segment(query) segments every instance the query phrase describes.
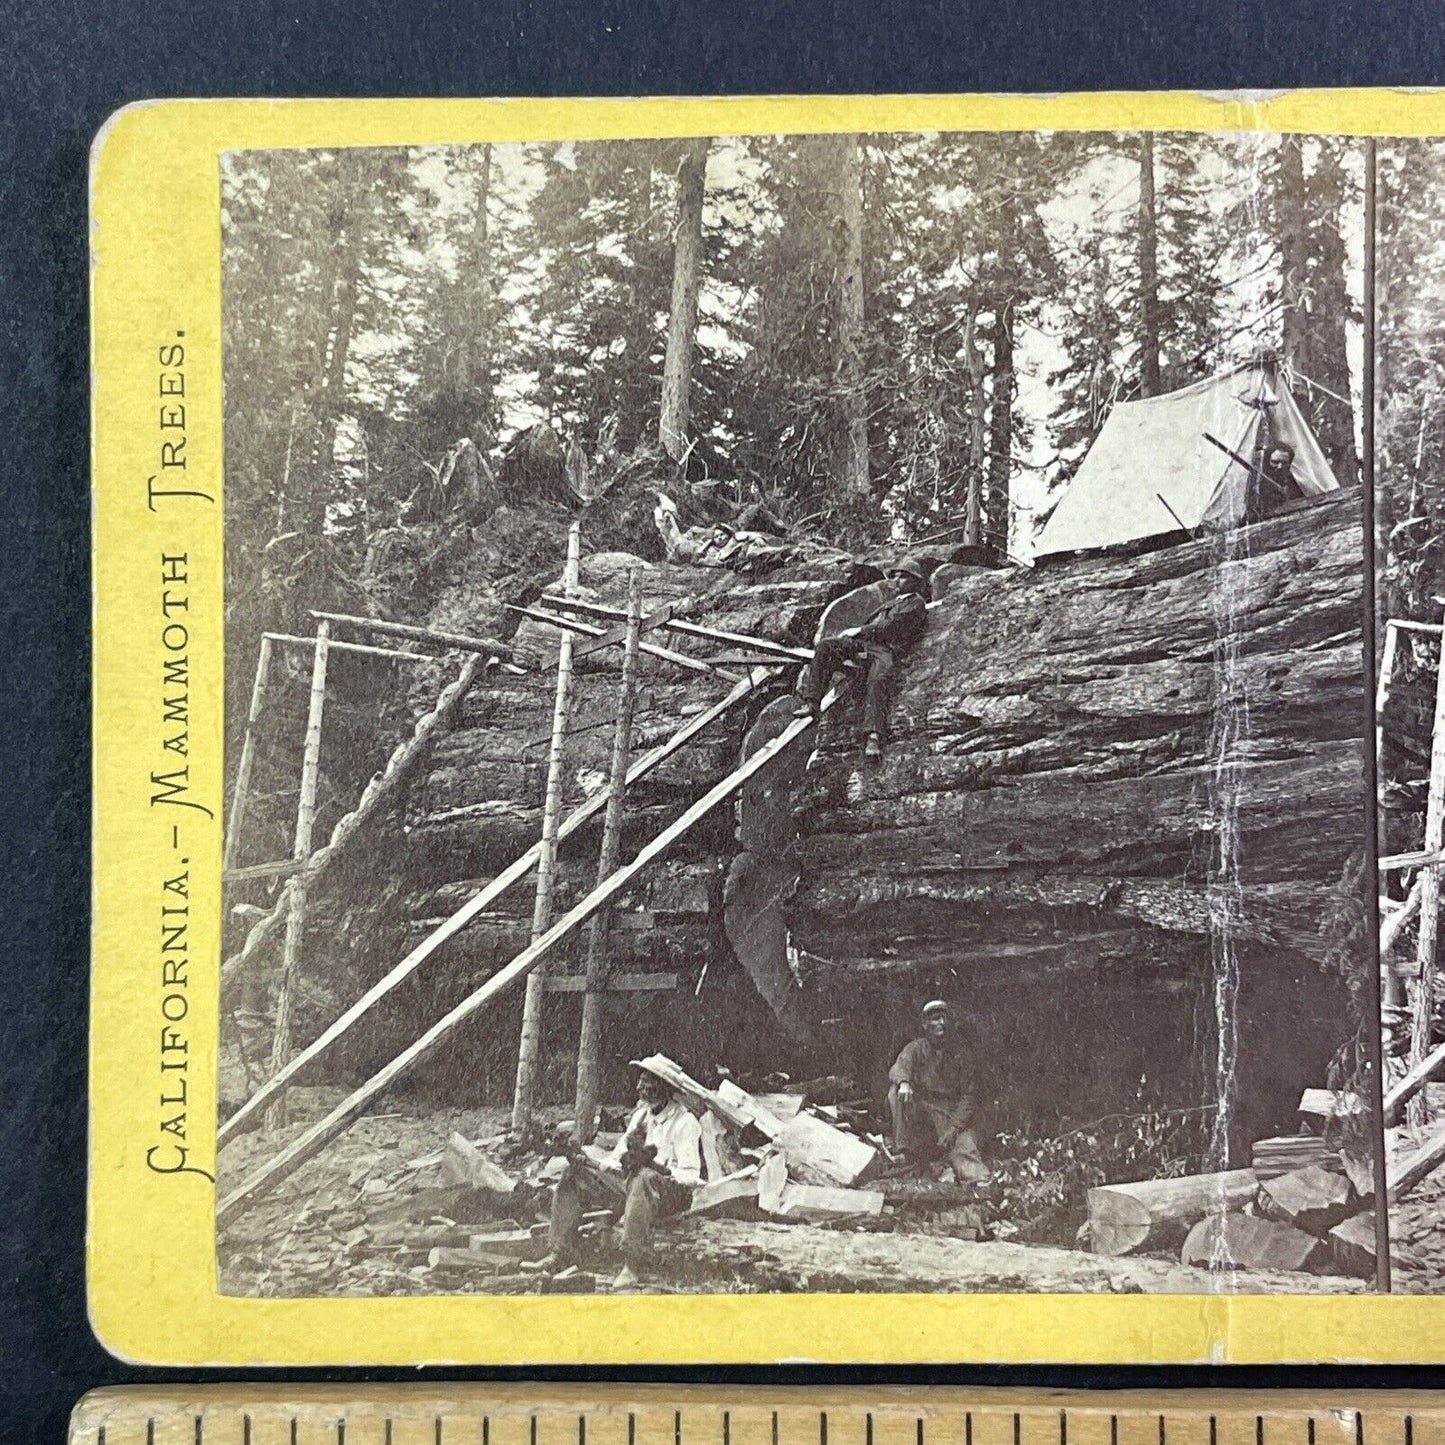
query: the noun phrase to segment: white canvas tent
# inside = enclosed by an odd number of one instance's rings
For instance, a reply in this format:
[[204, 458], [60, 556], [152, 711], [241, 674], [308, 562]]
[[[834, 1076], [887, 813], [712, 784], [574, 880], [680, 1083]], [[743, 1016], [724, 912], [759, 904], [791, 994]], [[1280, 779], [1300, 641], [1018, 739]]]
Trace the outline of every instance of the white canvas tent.
[[1038, 538], [1036, 556], [1112, 546], [1185, 529], [1233, 525], [1243, 517], [1248, 471], [1205, 438], [1207, 432], [1245, 459], [1252, 456], [1263, 417], [1261, 402], [1269, 409], [1272, 441], [1286, 443], [1294, 449], [1293, 477], [1306, 497], [1337, 489], [1338, 483], [1312, 432], [1287, 388], [1264, 366], [1250, 364], [1162, 396], [1120, 403], [1114, 408]]

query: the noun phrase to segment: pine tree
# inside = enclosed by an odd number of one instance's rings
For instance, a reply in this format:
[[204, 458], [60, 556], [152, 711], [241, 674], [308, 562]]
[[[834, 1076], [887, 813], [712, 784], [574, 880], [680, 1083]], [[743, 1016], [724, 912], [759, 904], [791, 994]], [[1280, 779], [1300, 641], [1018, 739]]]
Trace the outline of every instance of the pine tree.
[[659, 442], [673, 462], [683, 463], [688, 450], [691, 380], [698, 319], [698, 296], [701, 274], [704, 199], [709, 141], [704, 138], [693, 143], [682, 159], [678, 173], [678, 190], [674, 228], [674, 259], [659, 421]]
[[1280, 341], [1297, 399], [1343, 486], [1359, 478], [1347, 343], [1348, 325], [1359, 317], [1348, 290], [1349, 260], [1341, 229], [1346, 215], [1359, 214], [1359, 188], [1346, 174], [1345, 147], [1356, 143], [1337, 137], [1281, 136], [1274, 145], [1271, 165], [1264, 171], [1265, 217], [1276, 250], [1278, 275], [1270, 300], [1279, 314]]

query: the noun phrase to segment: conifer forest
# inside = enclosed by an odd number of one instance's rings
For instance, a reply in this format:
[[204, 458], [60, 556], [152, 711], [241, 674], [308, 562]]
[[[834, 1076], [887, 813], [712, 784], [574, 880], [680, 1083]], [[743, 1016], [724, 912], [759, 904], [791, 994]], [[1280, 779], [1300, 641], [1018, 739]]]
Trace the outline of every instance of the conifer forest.
[[[218, 1213], [221, 1286], [236, 1294], [799, 1290], [1350, 1291], [1383, 1286], [1376, 1175], [1389, 1161], [1395, 1288], [1436, 1289], [1445, 1264], [1443, 991], [1434, 980], [1439, 855], [1445, 857], [1445, 742], [1437, 693], [1444, 602], [1445, 160], [1435, 144], [1273, 133], [925, 133], [694, 137], [232, 153], [222, 160], [227, 804]], [[921, 1126], [914, 1098], [950, 1092], [951, 1123]], [[695, 1128], [698, 1169], [659, 1164]], [[1379, 854], [1369, 846], [1371, 757], [1378, 768]]]

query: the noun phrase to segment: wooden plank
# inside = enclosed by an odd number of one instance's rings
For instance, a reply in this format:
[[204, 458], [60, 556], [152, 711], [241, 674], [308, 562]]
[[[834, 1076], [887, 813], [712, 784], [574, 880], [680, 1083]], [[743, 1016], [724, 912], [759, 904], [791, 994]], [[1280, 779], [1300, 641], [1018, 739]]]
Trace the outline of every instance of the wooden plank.
[[1382, 962], [1392, 950], [1401, 933], [1419, 912], [1425, 874], [1423, 872], [1414, 882], [1402, 905], [1382, 920], [1380, 927], [1379, 951]]
[[782, 1092], [761, 1094], [751, 1096], [756, 1105], [779, 1123], [784, 1124], [801, 1112], [806, 1102], [803, 1094]]
[[[737, 1109], [747, 1118], [769, 1139], [776, 1139], [786, 1121], [773, 1113], [758, 1099], [728, 1079], [723, 1079], [718, 1086], [717, 1094], [731, 1106]], [[791, 1118], [796, 1111], [786, 1117]]]
[[[665, 628], [676, 633], [729, 644], [765, 653], [786, 660], [805, 662], [812, 660], [813, 648], [781, 644], [769, 639], [731, 632], [687, 621], [674, 616], [661, 623]], [[541, 601], [551, 607], [565, 606], [572, 610], [599, 617], [619, 618], [626, 615], [621, 610], [603, 603], [573, 598], [565, 601], [545, 594]]]
[[[1409, 1059], [1411, 1069], [1423, 1061], [1430, 1051], [1441, 878], [1439, 869], [1430, 866], [1421, 875], [1420, 920], [1417, 932], [1417, 977]], [[1423, 850], [1428, 853], [1439, 853], [1445, 845], [1445, 639], [1442, 639], [1442, 654], [1437, 666], [1435, 707], [1433, 715], [1431, 757]], [[1418, 1126], [1428, 1119], [1427, 1093], [1422, 1088], [1412, 1096], [1407, 1107], [1410, 1122]]]
[[1387, 1165], [1387, 1193], [1391, 1204], [1401, 1198], [1433, 1173], [1445, 1160], [1445, 1120], [1437, 1122], [1424, 1133], [1416, 1147], [1408, 1154], [1397, 1157]]
[[[678, 975], [674, 973], [658, 972], [614, 975], [598, 986], [601, 991], [611, 993], [642, 992], [672, 992], [678, 987]], [[549, 974], [546, 981], [548, 991], [559, 993], [586, 993], [589, 989], [588, 979], [582, 974]]]
[[[551, 900], [558, 848], [564, 769], [564, 753], [570, 722], [573, 690], [572, 635], [564, 631], [559, 642], [554, 708], [546, 777], [541, 838], [531, 928], [533, 942], [546, 933], [552, 917]], [[532, 1118], [540, 1050], [545, 983], [544, 968], [537, 969], [526, 980], [511, 1122], [514, 1135], [523, 1132]], [[576, 590], [580, 561], [580, 521], [574, 520], [569, 528], [563, 587], [569, 594]]]
[[[435, 952], [538, 864], [541, 843], [533, 845], [408, 953], [292, 1060], [279, 1076], [270, 1081], [219, 1127], [218, 1143], [236, 1130], [269, 1096], [269, 1092], [304, 1067], [350, 1031], [373, 1007], [413, 974]], [[776, 674], [772, 669], [755, 671], [739, 682], [722, 700], [697, 715], [629, 768], [628, 785], [640, 780]], [[577, 808], [559, 827], [559, 840], [565, 840], [604, 809], [609, 790], [605, 788]], [[481, 663], [479, 659], [468, 661], [453, 688], [460, 688]], [[229, 966], [242, 964], [253, 948], [249, 938], [245, 949], [223, 968], [223, 983]], [[325, 850], [321, 850], [308, 866], [320, 868]], [[342, 825], [333, 834], [333, 848]]]
[[1313, 1271], [1328, 1262], [1330, 1251], [1322, 1240], [1288, 1225], [1240, 1213], [1211, 1214], [1196, 1223], [1187, 1236], [1181, 1255], [1183, 1264], [1216, 1269], [1264, 1269], [1297, 1272]]
[[814, 1115], [803, 1112], [783, 1126], [774, 1141], [786, 1158], [790, 1174], [802, 1182], [849, 1187], [864, 1182], [877, 1171], [881, 1163], [879, 1152], [863, 1140], [831, 1125]]
[[1424, 849], [1400, 854], [1379, 857], [1378, 866], [1380, 871], [1396, 871], [1411, 868], [1434, 868], [1445, 865], [1445, 851]]
[[[451, 1009], [426, 1032], [234, 1190], [217, 1207], [217, 1225], [222, 1225], [249, 1201], [263, 1194], [324, 1148], [374, 1101], [474, 1014], [528, 974], [556, 943], [569, 935], [597, 909], [625, 890], [642, 870], [657, 859], [776, 755], [817, 724], [813, 718], [803, 717], [714, 786], [641, 849], [635, 858], [575, 905], [540, 938]], [[820, 716], [832, 708], [840, 694], [834, 688], [821, 700]]]
[[1260, 1182], [1314, 1164], [1329, 1168], [1340, 1166], [1340, 1152], [1329, 1145], [1320, 1135], [1302, 1133], [1293, 1135], [1272, 1137], [1255, 1141], [1251, 1153], [1251, 1166]]
[[518, 1183], [491, 1160], [473, 1143], [460, 1133], [454, 1131], [450, 1136], [443, 1157], [443, 1174], [448, 1183], [462, 1184], [504, 1198], [514, 1193]]
[[324, 621], [343, 624], [370, 632], [434, 642], [448, 647], [494, 657], [500, 660], [510, 660], [514, 654], [510, 644], [493, 638], [470, 636], [437, 629], [370, 618], [312, 610], [310, 615]]
[[[625, 643], [629, 632], [630, 620], [625, 620], [576, 645], [574, 649], [574, 656], [579, 659], [620, 643]], [[688, 604], [692, 600], [683, 598], [682, 602], [673, 602], [640, 617], [639, 635], [645, 635], [663, 626], [677, 608]]]
[[1354, 1189], [1347, 1176], [1314, 1165], [1262, 1183], [1259, 1192], [1260, 1207], [1265, 1216], [1317, 1236], [1325, 1235], [1357, 1208]]
[[784, 1188], [777, 1214], [779, 1218], [819, 1222], [847, 1218], [866, 1218], [881, 1216], [886, 1196], [880, 1191], [814, 1185], [789, 1181]]
[[[539, 608], [507, 604], [507, 610], [551, 626], [567, 633], [575, 633], [590, 637], [600, 637], [606, 629], [577, 619], [569, 618]], [[712, 674], [736, 681], [737, 674], [717, 666], [709, 660], [696, 658], [656, 644], [644, 642], [641, 646], [641, 651], [693, 672]]]
[[1406, 1073], [1385, 1092], [1383, 1100], [1383, 1111], [1386, 1124], [1392, 1123], [1399, 1108], [1445, 1068], [1445, 1043], [1437, 1046], [1423, 1058], [1410, 1066]]
[[[641, 580], [636, 567], [629, 573], [628, 614], [609, 773], [608, 796], [595, 881], [601, 883], [618, 867], [625, 816], [626, 780], [631, 744], [641, 632]], [[600, 909], [589, 922], [584, 968], [585, 989], [580, 1030], [574, 1101], [574, 1137], [578, 1143], [589, 1142], [595, 1133], [602, 1071], [603, 996], [611, 967], [608, 945], [612, 908]]]
[[1090, 1248], [1095, 1254], [1117, 1256], [1177, 1240], [1191, 1226], [1207, 1215], [1218, 1215], [1252, 1201], [1259, 1183], [1252, 1170], [1242, 1170], [1105, 1185], [1088, 1190]]
[[780, 1212], [784, 1193], [789, 1183], [787, 1161], [781, 1152], [768, 1153], [758, 1169], [758, 1204], [765, 1213], [774, 1214]]
[[223, 883], [230, 884], [274, 878], [287, 878], [304, 865], [294, 857], [230, 869], [223, 872]]
[[[434, 662], [442, 660], [436, 653], [420, 653], [331, 639], [328, 643], [328, 651], [382, 658], [389, 661]], [[268, 633], [264, 636], [269, 641], [287, 646], [314, 649], [316, 638], [279, 633]]]
[[[311, 855], [317, 793], [328, 658], [329, 623], [320, 622], [316, 635], [293, 849], [293, 855], [299, 868]], [[281, 974], [278, 987], [270, 1065], [271, 1077], [275, 1077], [292, 1058], [291, 1027], [295, 996], [299, 984], [300, 956], [307, 914], [308, 884], [304, 875], [297, 875], [290, 884]], [[278, 1090], [266, 1113], [264, 1123], [268, 1133], [286, 1124], [285, 1090]]]
[[715, 1181], [709, 1180], [695, 1192], [688, 1212], [693, 1216], [741, 1219], [758, 1219], [764, 1216], [758, 1205], [759, 1187], [758, 1171], [755, 1165]]
[[1320, 1088], [1306, 1088], [1302, 1093], [1297, 1112], [1304, 1117], [1321, 1121], [1360, 1115], [1366, 1112], [1367, 1106], [1365, 1100], [1357, 1094]]
[[700, 1117], [701, 1143], [707, 1180], [720, 1180], [742, 1169], [744, 1165], [740, 1151], [725, 1123], [709, 1110]]
[[250, 778], [253, 770], [257, 728], [263, 711], [270, 664], [272, 644], [270, 637], [263, 635], [260, 644], [231, 807], [227, 815], [222, 864], [224, 882], [226, 871], [233, 868], [249, 798]]

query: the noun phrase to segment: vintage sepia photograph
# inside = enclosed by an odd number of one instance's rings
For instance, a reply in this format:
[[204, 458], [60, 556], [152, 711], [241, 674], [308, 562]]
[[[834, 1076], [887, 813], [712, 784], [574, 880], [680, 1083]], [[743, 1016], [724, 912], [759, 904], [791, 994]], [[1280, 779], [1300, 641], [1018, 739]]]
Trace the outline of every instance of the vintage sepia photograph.
[[1445, 862], [1445, 669], [1441, 665], [1442, 624], [1445, 620], [1445, 502], [1437, 480], [1445, 446], [1440, 420], [1445, 297], [1434, 269], [1445, 245], [1440, 207], [1445, 195], [1445, 156], [1437, 140], [1381, 141], [1378, 164], [1378, 265], [1379, 395], [1375, 499], [1378, 825], [1383, 1098], [1394, 1289], [1414, 1292], [1439, 1291], [1445, 1264], [1445, 1139], [1445, 984], [1439, 973], [1440, 868]]
[[[901, 132], [229, 152], [222, 160], [226, 778], [216, 1257], [220, 1291], [235, 1296], [828, 1292], [1355, 1293], [1379, 1288], [1377, 1059], [1383, 1017], [1397, 1288], [1432, 1289], [1444, 1262], [1445, 1136], [1445, 995], [1433, 962], [1445, 831], [1445, 502], [1436, 494], [1445, 164], [1434, 144], [1381, 144], [1378, 218], [1366, 202], [1373, 161], [1356, 138], [1270, 134]], [[1378, 738], [1369, 740], [1367, 257], [1379, 254]], [[1371, 747], [1380, 776], [1380, 889], [1369, 844]], [[1372, 930], [1382, 893], [1383, 1013]]]

